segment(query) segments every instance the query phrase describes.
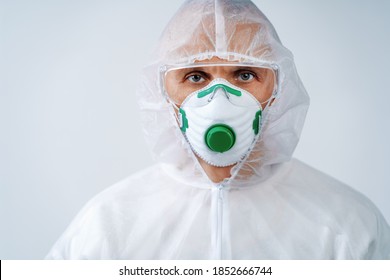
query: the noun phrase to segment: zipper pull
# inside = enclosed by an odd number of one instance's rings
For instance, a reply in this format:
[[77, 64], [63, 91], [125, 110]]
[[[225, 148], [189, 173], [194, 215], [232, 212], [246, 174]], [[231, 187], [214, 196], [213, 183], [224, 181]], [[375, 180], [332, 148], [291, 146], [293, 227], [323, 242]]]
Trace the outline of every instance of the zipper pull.
[[224, 188], [223, 184], [220, 184], [217, 186], [218, 190], [218, 197], [221, 201], [223, 199], [223, 195], [222, 191], [223, 193], [223, 188]]

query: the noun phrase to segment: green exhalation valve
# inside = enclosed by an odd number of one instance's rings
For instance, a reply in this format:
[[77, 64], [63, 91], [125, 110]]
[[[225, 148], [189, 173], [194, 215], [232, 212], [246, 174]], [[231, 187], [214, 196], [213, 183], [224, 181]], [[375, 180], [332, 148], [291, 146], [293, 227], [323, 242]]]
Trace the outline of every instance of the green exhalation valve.
[[226, 125], [221, 124], [217, 124], [210, 127], [207, 131], [205, 135], [205, 141], [208, 147], [213, 151], [221, 153], [225, 152], [231, 149], [233, 146], [235, 142], [235, 136], [234, 132], [232, 128]]

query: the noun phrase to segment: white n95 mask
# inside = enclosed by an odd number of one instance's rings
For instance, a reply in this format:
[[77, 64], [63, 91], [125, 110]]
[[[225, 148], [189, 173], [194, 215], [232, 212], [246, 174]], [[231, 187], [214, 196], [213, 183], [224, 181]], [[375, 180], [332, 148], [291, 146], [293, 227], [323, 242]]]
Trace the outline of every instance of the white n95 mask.
[[193, 151], [202, 159], [209, 164], [214, 166], [221, 167], [233, 165], [246, 157], [260, 133], [262, 120], [262, 106], [258, 100], [245, 90], [234, 85], [223, 79], [217, 78], [205, 87], [190, 94], [182, 103], [179, 109], [178, 116], [179, 125]]

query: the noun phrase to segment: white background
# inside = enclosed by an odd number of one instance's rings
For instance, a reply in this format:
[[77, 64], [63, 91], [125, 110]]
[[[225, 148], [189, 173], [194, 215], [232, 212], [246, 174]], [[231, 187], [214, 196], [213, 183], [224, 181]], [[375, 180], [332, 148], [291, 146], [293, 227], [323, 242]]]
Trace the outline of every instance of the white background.
[[[138, 76], [164, 26], [182, 2], [178, 0], [161, 1], [149, 0], [138, 1], [122, 0], [98, 1], [0, 0], [0, 259], [41, 259], [80, 209], [93, 195], [134, 172], [153, 163], [143, 138], [135, 96]], [[254, 1], [275, 26], [283, 43], [294, 53], [299, 74], [311, 97], [311, 105], [296, 157], [352, 186], [370, 198], [390, 222], [390, 168], [389, 80], [390, 50], [390, 2], [385, 0], [368, 1], [338, 0], [319, 1], [307, 0], [284, 1], [280, 0]]]

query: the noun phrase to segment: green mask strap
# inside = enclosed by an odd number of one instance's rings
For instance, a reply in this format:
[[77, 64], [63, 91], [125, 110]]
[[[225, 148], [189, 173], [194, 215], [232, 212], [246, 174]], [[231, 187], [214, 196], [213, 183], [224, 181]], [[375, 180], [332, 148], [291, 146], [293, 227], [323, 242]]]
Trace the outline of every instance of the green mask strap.
[[256, 112], [255, 117], [253, 121], [252, 127], [254, 131], [255, 135], [257, 135], [259, 133], [261, 120], [262, 120], [262, 111], [260, 110]]
[[188, 119], [186, 117], [186, 113], [183, 109], [179, 108], [178, 120], [179, 122], [180, 128], [182, 132], [185, 132], [188, 127], [189, 127], [188, 124]]

